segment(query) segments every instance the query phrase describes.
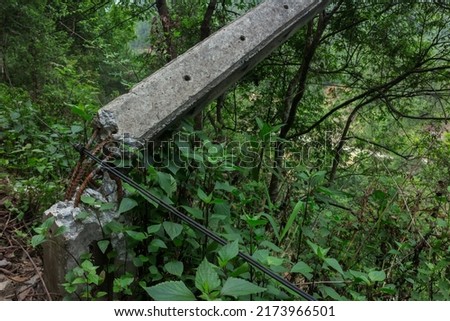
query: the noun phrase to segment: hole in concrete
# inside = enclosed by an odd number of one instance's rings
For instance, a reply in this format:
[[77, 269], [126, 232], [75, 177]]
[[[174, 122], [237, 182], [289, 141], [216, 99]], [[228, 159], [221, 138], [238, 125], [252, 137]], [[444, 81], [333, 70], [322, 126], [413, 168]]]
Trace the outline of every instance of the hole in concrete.
[[283, 9], [289, 9], [289, 6], [285, 4], [283, 7], [285, 8]]
[[191, 79], [192, 78], [188, 75], [186, 75], [183, 77], [185, 81], [190, 81]]
[[241, 35], [240, 38], [241, 41], [245, 41], [246, 39], [247, 38], [243, 35]]

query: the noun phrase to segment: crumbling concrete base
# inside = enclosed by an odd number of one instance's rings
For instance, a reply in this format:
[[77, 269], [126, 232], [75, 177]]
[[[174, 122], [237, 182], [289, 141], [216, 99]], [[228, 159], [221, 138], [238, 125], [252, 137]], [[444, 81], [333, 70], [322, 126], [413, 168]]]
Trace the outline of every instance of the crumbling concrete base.
[[[63, 296], [66, 294], [62, 285], [65, 281], [65, 275], [80, 263], [79, 260], [80, 256], [86, 253], [91, 253], [94, 264], [98, 264], [99, 256], [98, 258], [97, 242], [104, 239], [104, 234], [101, 229], [111, 221], [123, 221], [124, 219], [117, 211], [113, 210], [104, 211], [82, 204], [75, 208], [73, 200], [56, 203], [44, 213], [44, 219], [54, 217], [55, 221], [53, 225], [50, 229], [50, 239], [43, 244], [44, 254], [44, 277], [49, 291]], [[131, 262], [131, 259], [127, 253], [124, 234], [112, 234], [110, 241], [117, 254], [114, 264], [117, 266], [125, 266], [122, 271], [130, 269], [126, 262]], [[99, 192], [89, 188], [83, 193], [105, 203], [115, 201], [115, 193], [106, 197]], [[64, 233], [55, 236], [56, 230], [62, 226], [66, 227]], [[87, 216], [83, 220], [77, 219], [81, 212], [86, 212]]]

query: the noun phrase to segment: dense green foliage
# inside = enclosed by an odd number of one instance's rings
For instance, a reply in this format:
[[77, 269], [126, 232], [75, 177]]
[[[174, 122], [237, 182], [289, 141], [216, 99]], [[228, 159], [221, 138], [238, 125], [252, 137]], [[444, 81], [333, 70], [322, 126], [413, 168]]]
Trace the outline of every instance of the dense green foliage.
[[[66, 292], [90, 299], [100, 298], [173, 300], [290, 299], [292, 294], [236, 257], [238, 250], [244, 251], [319, 299], [346, 300], [448, 300], [450, 295], [450, 128], [448, 124], [450, 109], [450, 8], [442, 3], [337, 0], [238, 83], [204, 110], [201, 117], [183, 123], [151, 156], [134, 149], [134, 169], [128, 173], [154, 193], [230, 241], [228, 246], [221, 247], [147, 201], [127, 185], [127, 194], [117, 206], [82, 197], [84, 205], [107, 210], [116, 207], [127, 220], [104, 225], [104, 239], [98, 241], [98, 249], [107, 256], [107, 263], [97, 264], [88, 252], [80, 261], [80, 265], [67, 275]], [[44, 209], [62, 198], [78, 156], [65, 141], [86, 141], [91, 131], [90, 122], [98, 108], [259, 2], [242, 0], [208, 1], [147, 1], [47, 1], [5, 0], [0, 3], [0, 142], [1, 178], [21, 202], [10, 206], [10, 211], [38, 222]], [[109, 238], [113, 235], [124, 235], [135, 273], [124, 272], [124, 267], [111, 264], [117, 253]], [[51, 221], [36, 229], [33, 245], [42, 243]], [[52, 126], [50, 130], [39, 119]]]

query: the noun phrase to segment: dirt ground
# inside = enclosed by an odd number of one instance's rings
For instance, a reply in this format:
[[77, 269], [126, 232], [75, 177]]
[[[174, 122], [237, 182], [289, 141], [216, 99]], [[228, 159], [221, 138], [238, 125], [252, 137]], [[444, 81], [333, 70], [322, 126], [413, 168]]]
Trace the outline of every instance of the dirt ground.
[[13, 213], [9, 210], [10, 204], [14, 204], [15, 200], [3, 190], [7, 185], [5, 181], [0, 180], [0, 207], [0, 301], [10, 300], [17, 301], [36, 301], [51, 300], [51, 295], [46, 288], [42, 276], [42, 260], [39, 252], [31, 247], [30, 243], [32, 227], [31, 223], [25, 219], [21, 220], [17, 219], [17, 214]]

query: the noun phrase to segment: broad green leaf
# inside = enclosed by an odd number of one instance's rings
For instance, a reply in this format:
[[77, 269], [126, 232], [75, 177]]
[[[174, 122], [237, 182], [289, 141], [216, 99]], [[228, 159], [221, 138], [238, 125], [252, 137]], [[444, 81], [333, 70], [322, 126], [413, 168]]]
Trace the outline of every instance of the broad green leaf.
[[162, 248], [166, 249], [167, 247], [167, 245], [160, 239], [153, 239], [150, 244], [149, 247], [149, 252], [151, 248], [156, 250], [160, 248]]
[[71, 129], [72, 134], [76, 134], [81, 132], [83, 131], [83, 127], [81, 126], [76, 125], [72, 125], [70, 129]]
[[164, 229], [168, 236], [173, 240], [179, 235], [180, 235], [183, 229], [183, 227], [181, 224], [165, 221], [163, 224]]
[[291, 229], [293, 224], [297, 218], [299, 213], [300, 213], [300, 210], [302, 210], [304, 206], [304, 204], [302, 201], [298, 201], [289, 217], [289, 218], [286, 224], [281, 233], [280, 237], [280, 241], [284, 239], [284, 238]]
[[221, 264], [220, 264], [222, 267], [226, 265], [229, 261], [238, 255], [239, 251], [239, 245], [238, 240], [233, 241], [235, 242], [229, 243], [221, 248], [218, 253], [219, 257], [221, 260]]
[[93, 205], [96, 201], [96, 199], [90, 196], [84, 194], [82, 195], [81, 196], [81, 201], [86, 204], [89, 205]]
[[314, 276], [310, 273], [314, 271], [313, 270], [309, 265], [302, 261], [300, 261], [294, 265], [291, 270], [291, 273], [299, 273], [306, 277], [309, 280]]
[[98, 247], [103, 254], [105, 254], [108, 247], [110, 243], [110, 241], [108, 240], [101, 240], [97, 242]]
[[311, 187], [315, 187], [321, 184], [323, 181], [325, 177], [326, 173], [326, 171], [319, 171], [311, 175], [310, 180], [310, 185]]
[[195, 284], [196, 288], [200, 290], [202, 293], [209, 294], [220, 286], [220, 280], [217, 272], [213, 269], [212, 264], [208, 262], [206, 257], [199, 266], [197, 270], [195, 280]]
[[[227, 202], [222, 202], [224, 203], [216, 204], [214, 206], [214, 212], [218, 214], [225, 215], [223, 216], [229, 217], [231, 213], [231, 207], [229, 203]], [[203, 212], [202, 214], [202, 219], [203, 217]]]
[[99, 266], [94, 266], [94, 264], [89, 260], [85, 260], [81, 263], [81, 267], [84, 271], [89, 272], [95, 272], [98, 267]]
[[147, 233], [150, 234], [154, 234], [156, 233], [160, 230], [162, 225], [160, 224], [155, 224], [157, 225], [152, 225], [147, 227]]
[[74, 218], [77, 220], [82, 221], [87, 218], [90, 214], [88, 211], [82, 211], [80, 212], [79, 212], [77, 216]]
[[318, 250], [319, 246], [317, 244], [310, 242], [312, 241], [306, 240], [307, 243], [311, 248], [316, 255], [318, 254]]
[[380, 289], [381, 292], [391, 295], [395, 295], [397, 292], [396, 288], [394, 284], [387, 284], [386, 286]]
[[369, 279], [374, 282], [380, 282], [385, 280], [386, 279], [386, 275], [384, 271], [370, 271], [368, 274]]
[[197, 193], [198, 197], [205, 203], [207, 204], [211, 203], [212, 198], [212, 194], [208, 195], [200, 188], [198, 188]]
[[79, 116], [84, 120], [87, 121], [91, 121], [93, 117], [93, 116], [88, 113], [85, 109], [85, 106], [81, 106], [72, 105], [71, 110], [71, 112]]
[[196, 299], [194, 295], [186, 286], [182, 281], [167, 281], [169, 282], [164, 282], [154, 286], [148, 287], [143, 287], [150, 297], [157, 301], [195, 301]]
[[336, 259], [332, 258], [326, 258], [325, 261], [326, 263], [342, 275], [344, 275], [344, 270], [343, 272], [342, 268]]
[[247, 215], [246, 214], [245, 220], [250, 227], [255, 228], [259, 226], [264, 226], [267, 224], [267, 220], [263, 219], [260, 218], [260, 215], [251, 216]]
[[269, 222], [271, 225], [276, 238], [277, 238], [277, 240], [281, 241], [281, 238], [279, 232], [280, 228], [277, 222], [278, 221], [274, 219], [273, 216], [265, 213], [262, 213], [261, 216], [265, 217]]
[[267, 259], [267, 263], [272, 266], [281, 266], [283, 264], [284, 260], [284, 259], [272, 256], [268, 256]]
[[266, 289], [258, 286], [246, 280], [238, 278], [229, 277], [224, 284], [221, 290], [221, 295], [231, 296], [235, 298], [242, 296], [260, 293], [266, 291]]
[[216, 182], [215, 185], [214, 189], [217, 190], [223, 190], [230, 193], [237, 189], [235, 188], [237, 187], [232, 186], [227, 182]]
[[124, 228], [124, 226], [120, 223], [115, 220], [111, 221], [105, 225], [105, 229], [108, 230], [113, 233], [119, 233], [123, 232]]
[[267, 240], [265, 240], [260, 243], [261, 248], [262, 247], [265, 247], [275, 252], [281, 253], [285, 251], [284, 250], [272, 242]]
[[128, 211], [132, 209], [138, 205], [136, 201], [132, 199], [128, 198], [123, 198], [120, 204], [119, 208], [118, 213], [121, 214]]
[[145, 240], [148, 236], [145, 234], [141, 232], [131, 231], [132, 230], [129, 230], [125, 231], [127, 235], [128, 235], [133, 239], [137, 241], [141, 241]]
[[157, 172], [158, 181], [160, 186], [169, 197], [171, 197], [174, 192], [176, 191], [177, 187], [176, 181], [175, 180], [172, 176], [172, 175], [162, 172]]
[[345, 298], [341, 296], [332, 288], [328, 286], [321, 286], [321, 288], [320, 289], [324, 297], [324, 298], [331, 297], [332, 299], [340, 301], [345, 300]]
[[167, 263], [164, 266], [167, 272], [173, 275], [175, 275], [181, 277], [184, 269], [184, 266], [182, 262], [178, 261], [171, 261]]
[[371, 283], [368, 278], [368, 275], [365, 273], [359, 271], [349, 270], [350, 274], [354, 277], [355, 281], [361, 281], [368, 285]]
[[267, 264], [268, 257], [269, 255], [269, 251], [265, 249], [260, 249], [255, 251], [252, 256], [257, 260], [262, 263], [265, 264]]
[[59, 226], [54, 233], [54, 235], [55, 237], [63, 234], [67, 231], [68, 227], [64, 226]]
[[41, 244], [45, 242], [46, 238], [45, 235], [34, 235], [31, 240], [31, 245], [34, 247], [36, 247]]
[[182, 206], [186, 211], [187, 212], [192, 215], [192, 217], [196, 218], [197, 219], [203, 219], [203, 214], [202, 210], [201, 210], [197, 208], [193, 208], [188, 206]]
[[117, 206], [113, 203], [102, 203], [100, 207], [100, 211], [105, 211], [114, 209]]
[[316, 244], [311, 242], [312, 241], [306, 240], [307, 243], [318, 257], [322, 259], [325, 259], [325, 257], [329, 250], [329, 248], [327, 249], [325, 249]]

